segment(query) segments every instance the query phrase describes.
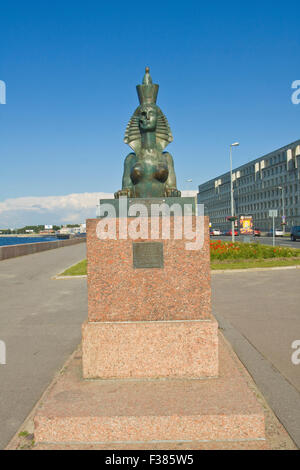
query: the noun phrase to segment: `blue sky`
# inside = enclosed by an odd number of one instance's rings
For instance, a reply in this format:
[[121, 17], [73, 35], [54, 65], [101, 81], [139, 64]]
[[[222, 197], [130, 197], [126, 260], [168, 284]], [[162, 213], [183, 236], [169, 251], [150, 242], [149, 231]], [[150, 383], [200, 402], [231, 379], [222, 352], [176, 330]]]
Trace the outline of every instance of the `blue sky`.
[[0, 105], [0, 149], [1, 161], [0, 184], [0, 202], [10, 198], [66, 195], [72, 193], [113, 192], [120, 188], [124, 158], [131, 149], [123, 143], [125, 127], [138, 102], [135, 87], [142, 79], [145, 65], [149, 65], [154, 82], [160, 85], [158, 103], [168, 118], [175, 140], [167, 149], [173, 154], [179, 189], [188, 189], [187, 179], [193, 178], [193, 187], [227, 170], [229, 162], [229, 143], [240, 140], [240, 147], [234, 151], [234, 162], [236, 166], [300, 138], [300, 106], [291, 103], [291, 83], [300, 78], [300, 52], [299, 1], [204, 2], [194, 1], [123, 1], [73, 1], [29, 1], [1, 2], [0, 58], [0, 78], [7, 84], [7, 105]]

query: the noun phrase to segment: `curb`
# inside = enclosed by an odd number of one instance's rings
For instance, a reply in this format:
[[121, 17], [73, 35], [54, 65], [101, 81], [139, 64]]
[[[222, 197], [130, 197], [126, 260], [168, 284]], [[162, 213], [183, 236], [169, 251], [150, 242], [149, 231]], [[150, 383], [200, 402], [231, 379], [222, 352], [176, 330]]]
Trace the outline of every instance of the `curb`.
[[269, 267], [255, 268], [235, 269], [223, 269], [211, 270], [211, 274], [217, 273], [216, 274], [230, 273], [239, 272], [237, 273], [246, 272], [266, 271], [279, 270], [299, 269], [300, 269], [300, 265], [296, 265], [292, 266], [287, 266]]
[[50, 278], [53, 280], [60, 280], [71, 279], [78, 278], [82, 279], [83, 278], [87, 278], [87, 275], [77, 275], [63, 276], [57, 275]]
[[[63, 273], [59, 273], [54, 276], [50, 278], [53, 280], [67, 279], [80, 278], [85, 278], [88, 276], [86, 275], [67, 275], [65, 276], [61, 274]], [[75, 266], [85, 260], [80, 260], [82, 261], [73, 264], [67, 267], [63, 272], [64, 272], [69, 269]]]

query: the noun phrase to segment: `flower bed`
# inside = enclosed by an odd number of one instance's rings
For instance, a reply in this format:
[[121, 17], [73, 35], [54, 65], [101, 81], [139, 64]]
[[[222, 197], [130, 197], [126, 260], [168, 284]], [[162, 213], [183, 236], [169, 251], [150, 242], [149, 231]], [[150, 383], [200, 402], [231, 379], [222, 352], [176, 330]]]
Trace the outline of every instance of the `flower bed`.
[[219, 241], [210, 241], [211, 260], [220, 260], [243, 259], [259, 259], [282, 258], [300, 257], [300, 250], [280, 246], [276, 247], [254, 243], [242, 243], [236, 242], [234, 243]]

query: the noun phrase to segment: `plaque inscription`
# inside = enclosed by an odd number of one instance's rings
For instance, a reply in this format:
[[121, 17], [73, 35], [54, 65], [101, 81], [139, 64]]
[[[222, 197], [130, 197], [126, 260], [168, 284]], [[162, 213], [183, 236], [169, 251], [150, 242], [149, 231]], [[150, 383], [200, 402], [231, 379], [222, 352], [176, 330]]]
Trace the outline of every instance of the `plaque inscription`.
[[163, 268], [164, 264], [163, 253], [163, 242], [133, 242], [133, 268]]

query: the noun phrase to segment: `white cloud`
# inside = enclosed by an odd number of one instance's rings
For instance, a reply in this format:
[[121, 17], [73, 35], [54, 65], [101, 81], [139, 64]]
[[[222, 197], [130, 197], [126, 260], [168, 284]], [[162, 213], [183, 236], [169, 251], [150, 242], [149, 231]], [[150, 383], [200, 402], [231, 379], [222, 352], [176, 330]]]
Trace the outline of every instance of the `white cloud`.
[[[88, 218], [92, 218], [96, 217], [96, 207], [99, 203], [99, 199], [114, 198], [113, 193], [76, 193], [63, 196], [31, 197], [26, 197], [7, 199], [0, 203], [0, 228], [14, 228], [28, 225], [47, 224], [53, 224], [82, 223]], [[198, 191], [182, 191], [182, 196], [194, 196]]]
[[100, 199], [114, 198], [112, 193], [86, 193], [76, 194], [77, 193], [63, 196], [33, 197], [26, 197], [7, 199], [0, 203], [0, 228], [10, 228], [19, 227], [27, 225], [45, 224], [83, 223], [88, 218], [92, 218], [96, 216], [96, 207]]

